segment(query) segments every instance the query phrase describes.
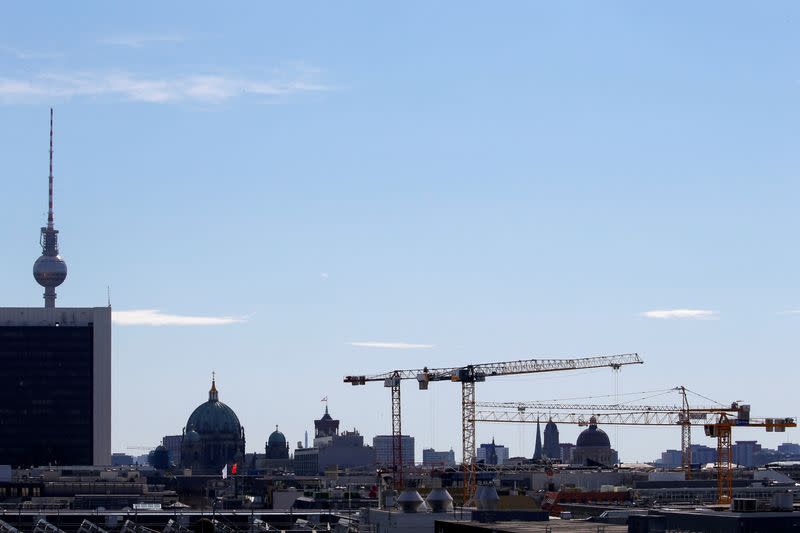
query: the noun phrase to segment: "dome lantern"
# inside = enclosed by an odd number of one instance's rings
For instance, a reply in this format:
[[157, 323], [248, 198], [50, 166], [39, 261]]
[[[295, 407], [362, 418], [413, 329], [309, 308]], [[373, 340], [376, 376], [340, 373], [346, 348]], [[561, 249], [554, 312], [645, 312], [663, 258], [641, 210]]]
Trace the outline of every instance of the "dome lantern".
[[209, 401], [213, 402], [217, 402], [219, 401], [218, 394], [215, 383], [215, 372], [212, 372], [212, 381], [211, 388], [209, 391]]

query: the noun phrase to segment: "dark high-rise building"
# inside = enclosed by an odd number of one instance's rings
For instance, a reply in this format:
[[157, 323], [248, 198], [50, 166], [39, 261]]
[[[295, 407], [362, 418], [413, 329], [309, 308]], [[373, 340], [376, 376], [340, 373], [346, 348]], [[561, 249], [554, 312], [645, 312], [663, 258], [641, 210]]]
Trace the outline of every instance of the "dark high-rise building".
[[551, 460], [560, 460], [561, 452], [559, 445], [559, 431], [556, 424], [550, 419], [546, 425], [544, 432], [544, 440], [543, 453], [545, 457]]
[[53, 193], [53, 115], [50, 111], [50, 154], [49, 197], [47, 223], [40, 231], [41, 254], [33, 265], [33, 275], [37, 283], [44, 287], [44, 308], [0, 308], [0, 463], [21, 467], [36, 465], [109, 465], [111, 461], [110, 443], [111, 425], [111, 308], [55, 308], [56, 288], [65, 281], [67, 274], [66, 262], [59, 254], [58, 235], [54, 222]]
[[110, 444], [111, 346], [111, 309], [107, 307], [95, 308], [0, 308], [0, 463], [20, 467], [49, 465], [109, 465], [111, 458]]

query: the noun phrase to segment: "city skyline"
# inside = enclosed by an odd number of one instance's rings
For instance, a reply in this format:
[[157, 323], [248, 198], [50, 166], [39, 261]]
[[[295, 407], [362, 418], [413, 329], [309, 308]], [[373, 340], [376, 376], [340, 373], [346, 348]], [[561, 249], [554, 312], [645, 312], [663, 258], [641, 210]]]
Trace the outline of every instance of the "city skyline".
[[[800, 191], [794, 129], [799, 89], [793, 55], [799, 44], [791, 22], [800, 9], [785, 1], [764, 12], [744, 3], [692, 5], [692, 20], [677, 10], [631, 3], [574, 8], [512, 3], [505, 10], [419, 5], [401, 13], [386, 7], [339, 8], [318, 5], [313, 17], [299, 7], [255, 5], [246, 13], [193, 10], [189, 3], [105, 11], [95, 2], [91, 15], [53, 4], [50, 18], [27, 6], [9, 6], [0, 27], [0, 141], [8, 148], [2, 166], [6, 187], [1, 201], [3, 306], [41, 306], [41, 291], [30, 274], [47, 208], [48, 108], [55, 107], [55, 204], [60, 249], [71, 271], [58, 290], [57, 307], [104, 306], [109, 296], [113, 307], [112, 451], [152, 444], [180, 432], [193, 408], [207, 396], [211, 372], [216, 371], [221, 400], [236, 410], [247, 433], [247, 452], [259, 450], [277, 423], [293, 447], [322, 411], [323, 396], [344, 426], [370, 438], [391, 431], [389, 393], [382, 387], [345, 386], [343, 375], [536, 357], [561, 358], [638, 351], [646, 364], [614, 374], [604, 370], [497, 379], [478, 386], [478, 400], [515, 401], [600, 397], [686, 386], [723, 403], [739, 400], [753, 405], [753, 415], [796, 416], [793, 369], [800, 318], [796, 237]], [[415, 437], [417, 458], [425, 448], [460, 451], [460, 390], [444, 382], [424, 391], [403, 387], [404, 433]], [[652, 460], [680, 443], [679, 428], [625, 428], [608, 432], [623, 461]], [[533, 455], [535, 427], [478, 424], [478, 443], [496, 437], [516, 455]], [[756, 440], [771, 448], [798, 437], [734, 429], [733, 440]], [[581, 428], [559, 425], [562, 442], [574, 442]], [[712, 443], [695, 430], [694, 443]]]

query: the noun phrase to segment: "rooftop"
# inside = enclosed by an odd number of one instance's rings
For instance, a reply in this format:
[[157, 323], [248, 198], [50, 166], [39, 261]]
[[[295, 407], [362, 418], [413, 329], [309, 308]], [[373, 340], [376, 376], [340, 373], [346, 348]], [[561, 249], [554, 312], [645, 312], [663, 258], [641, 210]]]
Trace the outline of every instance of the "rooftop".
[[625, 525], [600, 524], [581, 520], [568, 520], [552, 519], [548, 521], [531, 522], [527, 521], [508, 521], [489, 523], [448, 521], [436, 521], [436, 532], [447, 533], [465, 531], [489, 531], [499, 533], [511, 533], [550, 532], [556, 533], [560, 531], [575, 533], [597, 533], [599, 524], [605, 533], [627, 533], [629, 528]]

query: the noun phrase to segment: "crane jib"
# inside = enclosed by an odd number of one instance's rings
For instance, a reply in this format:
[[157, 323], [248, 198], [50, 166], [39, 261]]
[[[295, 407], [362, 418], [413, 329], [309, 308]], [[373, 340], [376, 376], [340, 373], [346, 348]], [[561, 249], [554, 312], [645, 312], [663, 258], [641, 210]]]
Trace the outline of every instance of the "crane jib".
[[617, 369], [624, 365], [639, 364], [644, 363], [637, 353], [618, 354], [618, 355], [563, 359], [531, 359], [500, 362], [474, 364], [455, 367], [394, 370], [380, 374], [370, 375], [353, 375], [344, 377], [344, 382], [354, 385], [364, 385], [368, 382], [385, 382], [386, 379], [393, 378], [404, 380], [416, 379], [418, 381], [446, 381], [469, 382], [483, 381], [486, 377], [570, 370], [608, 367]]

